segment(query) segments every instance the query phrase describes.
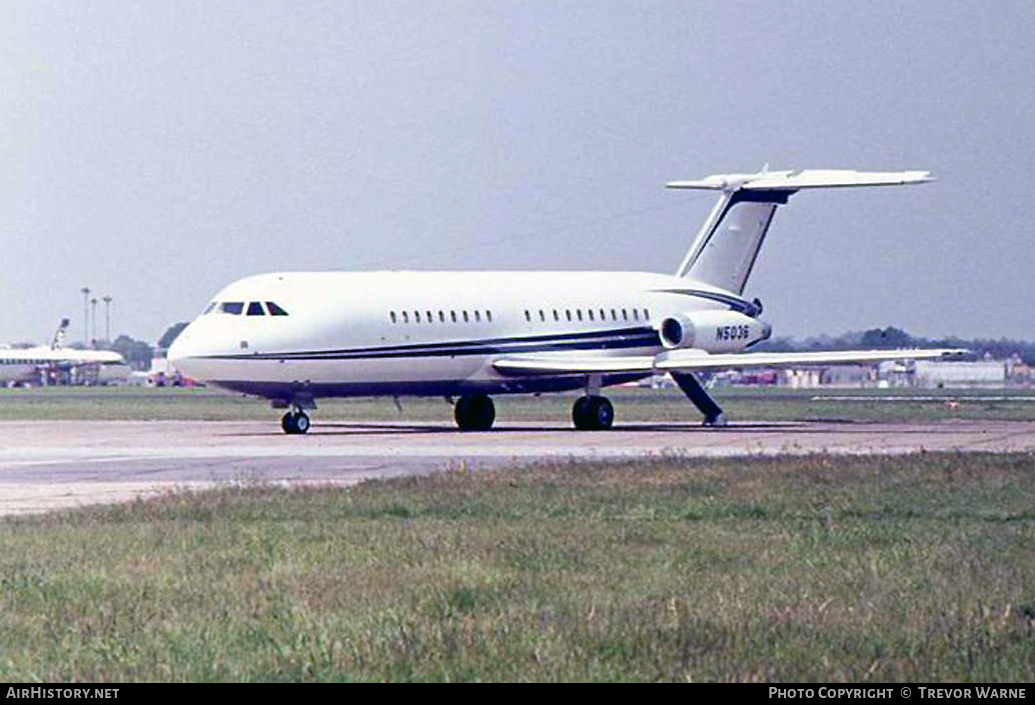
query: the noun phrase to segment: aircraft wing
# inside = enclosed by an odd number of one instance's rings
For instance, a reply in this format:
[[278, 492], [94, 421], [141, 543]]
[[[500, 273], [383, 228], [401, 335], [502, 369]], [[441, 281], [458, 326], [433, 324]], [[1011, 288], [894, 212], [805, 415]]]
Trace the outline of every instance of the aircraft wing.
[[758, 367], [794, 367], [866, 363], [893, 360], [946, 359], [966, 354], [968, 350], [954, 349], [913, 349], [909, 350], [862, 350], [807, 352], [771, 352], [712, 354], [701, 354], [694, 351], [676, 351], [660, 354], [655, 361], [655, 369], [662, 371], [704, 371]]
[[668, 351], [655, 356], [608, 357], [599, 355], [568, 356], [554, 353], [505, 356], [494, 361], [493, 367], [502, 374], [511, 375], [647, 373], [673, 371], [711, 371], [760, 367], [797, 367], [865, 363], [893, 360], [948, 359], [967, 354], [968, 350], [942, 348], [938, 349], [886, 350], [862, 350], [811, 352], [773, 352], [710, 354], [695, 350], [682, 350]]

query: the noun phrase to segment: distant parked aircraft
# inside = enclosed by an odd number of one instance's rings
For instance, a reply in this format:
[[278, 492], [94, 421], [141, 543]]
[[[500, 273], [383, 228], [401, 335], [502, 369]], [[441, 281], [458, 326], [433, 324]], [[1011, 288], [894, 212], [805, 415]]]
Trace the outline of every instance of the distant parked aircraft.
[[73, 373], [80, 378], [86, 378], [96, 381], [107, 381], [128, 375], [130, 369], [118, 352], [101, 350], [82, 350], [63, 347], [63, 341], [69, 322], [67, 318], [62, 320], [55, 334], [51, 344], [21, 349], [8, 348], [0, 349], [0, 383], [31, 383], [45, 381], [52, 372]]

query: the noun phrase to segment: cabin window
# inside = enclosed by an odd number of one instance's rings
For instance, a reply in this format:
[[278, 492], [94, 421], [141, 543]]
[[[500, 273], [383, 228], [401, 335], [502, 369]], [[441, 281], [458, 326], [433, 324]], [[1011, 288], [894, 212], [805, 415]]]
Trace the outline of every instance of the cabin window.
[[476, 310], [474, 312], [474, 317], [476, 322], [480, 322], [481, 320], [480, 311]]
[[445, 321], [445, 314], [441, 309], [438, 313], [440, 322], [444, 323]]
[[572, 317], [571, 310], [566, 310], [565, 313], [566, 313], [566, 317], [568, 321], [572, 321]]
[[607, 319], [606, 314], [604, 309], [600, 309], [599, 311], [600, 321], [606, 321]]
[[615, 309], [611, 309], [611, 317], [613, 321], [617, 321], [617, 316], [616, 311]]
[[530, 322], [531, 320], [531, 316], [529, 311], [525, 310], [524, 312], [526, 321]]
[[621, 311], [623, 320], [628, 321], [628, 315], [627, 310], [623, 308]]
[[643, 309], [643, 317], [645, 321], [649, 321], [650, 320], [649, 311], [647, 308]]
[[590, 308], [587, 313], [588, 313], [588, 317], [590, 321], [594, 321], [594, 311]]
[[221, 312], [232, 315], [240, 315], [244, 309], [244, 302], [223, 302], [220, 307]]
[[404, 311], [402, 313], [403, 323], [409, 323], [409, 317], [408, 312]]
[[541, 322], [545, 322], [546, 318], [545, 317], [545, 313], [543, 310], [539, 310], [539, 315]]
[[457, 316], [455, 311], [450, 311], [451, 319], [453, 323], [457, 323]]
[[426, 311], [426, 321], [429, 323], [433, 323], [434, 319], [431, 311]]
[[462, 313], [464, 322], [466, 323], [469, 322], [469, 316], [467, 311], [463, 309]]
[[634, 319], [638, 321], [639, 319], [639, 314], [637, 310], [635, 309], [632, 310]]
[[414, 314], [414, 319], [415, 323], [419, 323], [421, 322], [421, 318], [420, 313], [419, 311], [415, 311]]
[[492, 322], [492, 314], [491, 310], [487, 310], [486, 313], [486, 318], [487, 322]]
[[397, 316], [395, 312], [391, 310], [390, 315], [390, 319], [392, 324], [396, 324], [397, 322]]
[[577, 319], [582, 322], [583, 318], [581, 308], [576, 310]]
[[249, 302], [247, 310], [246, 315], [251, 316], [262, 316], [266, 314], [262, 307], [261, 303], [257, 302]]
[[275, 303], [270, 301], [266, 301], [265, 303], [270, 316], [286, 316], [289, 314], [287, 312]]

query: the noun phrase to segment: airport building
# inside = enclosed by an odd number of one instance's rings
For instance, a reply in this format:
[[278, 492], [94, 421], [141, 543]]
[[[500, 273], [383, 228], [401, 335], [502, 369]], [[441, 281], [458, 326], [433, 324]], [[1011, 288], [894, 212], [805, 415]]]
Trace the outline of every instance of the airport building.
[[915, 363], [914, 386], [925, 388], [1000, 388], [1006, 386], [1006, 364], [1001, 361], [987, 361], [961, 362], [941, 362], [919, 361]]
[[1030, 387], [1035, 381], [1035, 369], [1022, 362], [1018, 356], [1006, 361], [989, 359], [962, 362], [918, 361], [908, 363], [896, 362], [883, 362], [878, 364], [846, 365], [823, 367], [815, 366], [774, 370], [733, 371], [713, 376], [712, 386], [768, 386], [773, 385], [796, 389], [837, 388], [972, 388]]

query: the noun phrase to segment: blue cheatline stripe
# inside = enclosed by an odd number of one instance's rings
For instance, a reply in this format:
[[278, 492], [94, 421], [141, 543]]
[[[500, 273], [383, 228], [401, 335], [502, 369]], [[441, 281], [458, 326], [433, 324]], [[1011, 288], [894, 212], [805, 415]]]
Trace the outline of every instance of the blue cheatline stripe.
[[199, 356], [203, 359], [242, 360], [329, 360], [403, 358], [482, 355], [491, 354], [543, 352], [570, 350], [617, 349], [660, 346], [660, 340], [653, 328], [640, 328], [615, 331], [495, 339], [449, 343], [415, 344], [411, 345], [324, 351], [265, 353]]
[[360, 352], [364, 353], [421, 350], [432, 347], [451, 347], [455, 348], [494, 345], [561, 341], [605, 337], [619, 335], [644, 334], [652, 331], [652, 328], [641, 326], [610, 330], [557, 334], [546, 334], [531, 336], [523, 336], [470, 340], [450, 341], [435, 343], [418, 343], [364, 348], [338, 349], [301, 354], [330, 354]]
[[656, 289], [655, 293], [666, 293], [689, 296], [697, 298], [701, 298], [725, 304], [740, 312], [744, 312], [755, 308], [754, 304], [745, 300], [730, 294], [692, 289]]

